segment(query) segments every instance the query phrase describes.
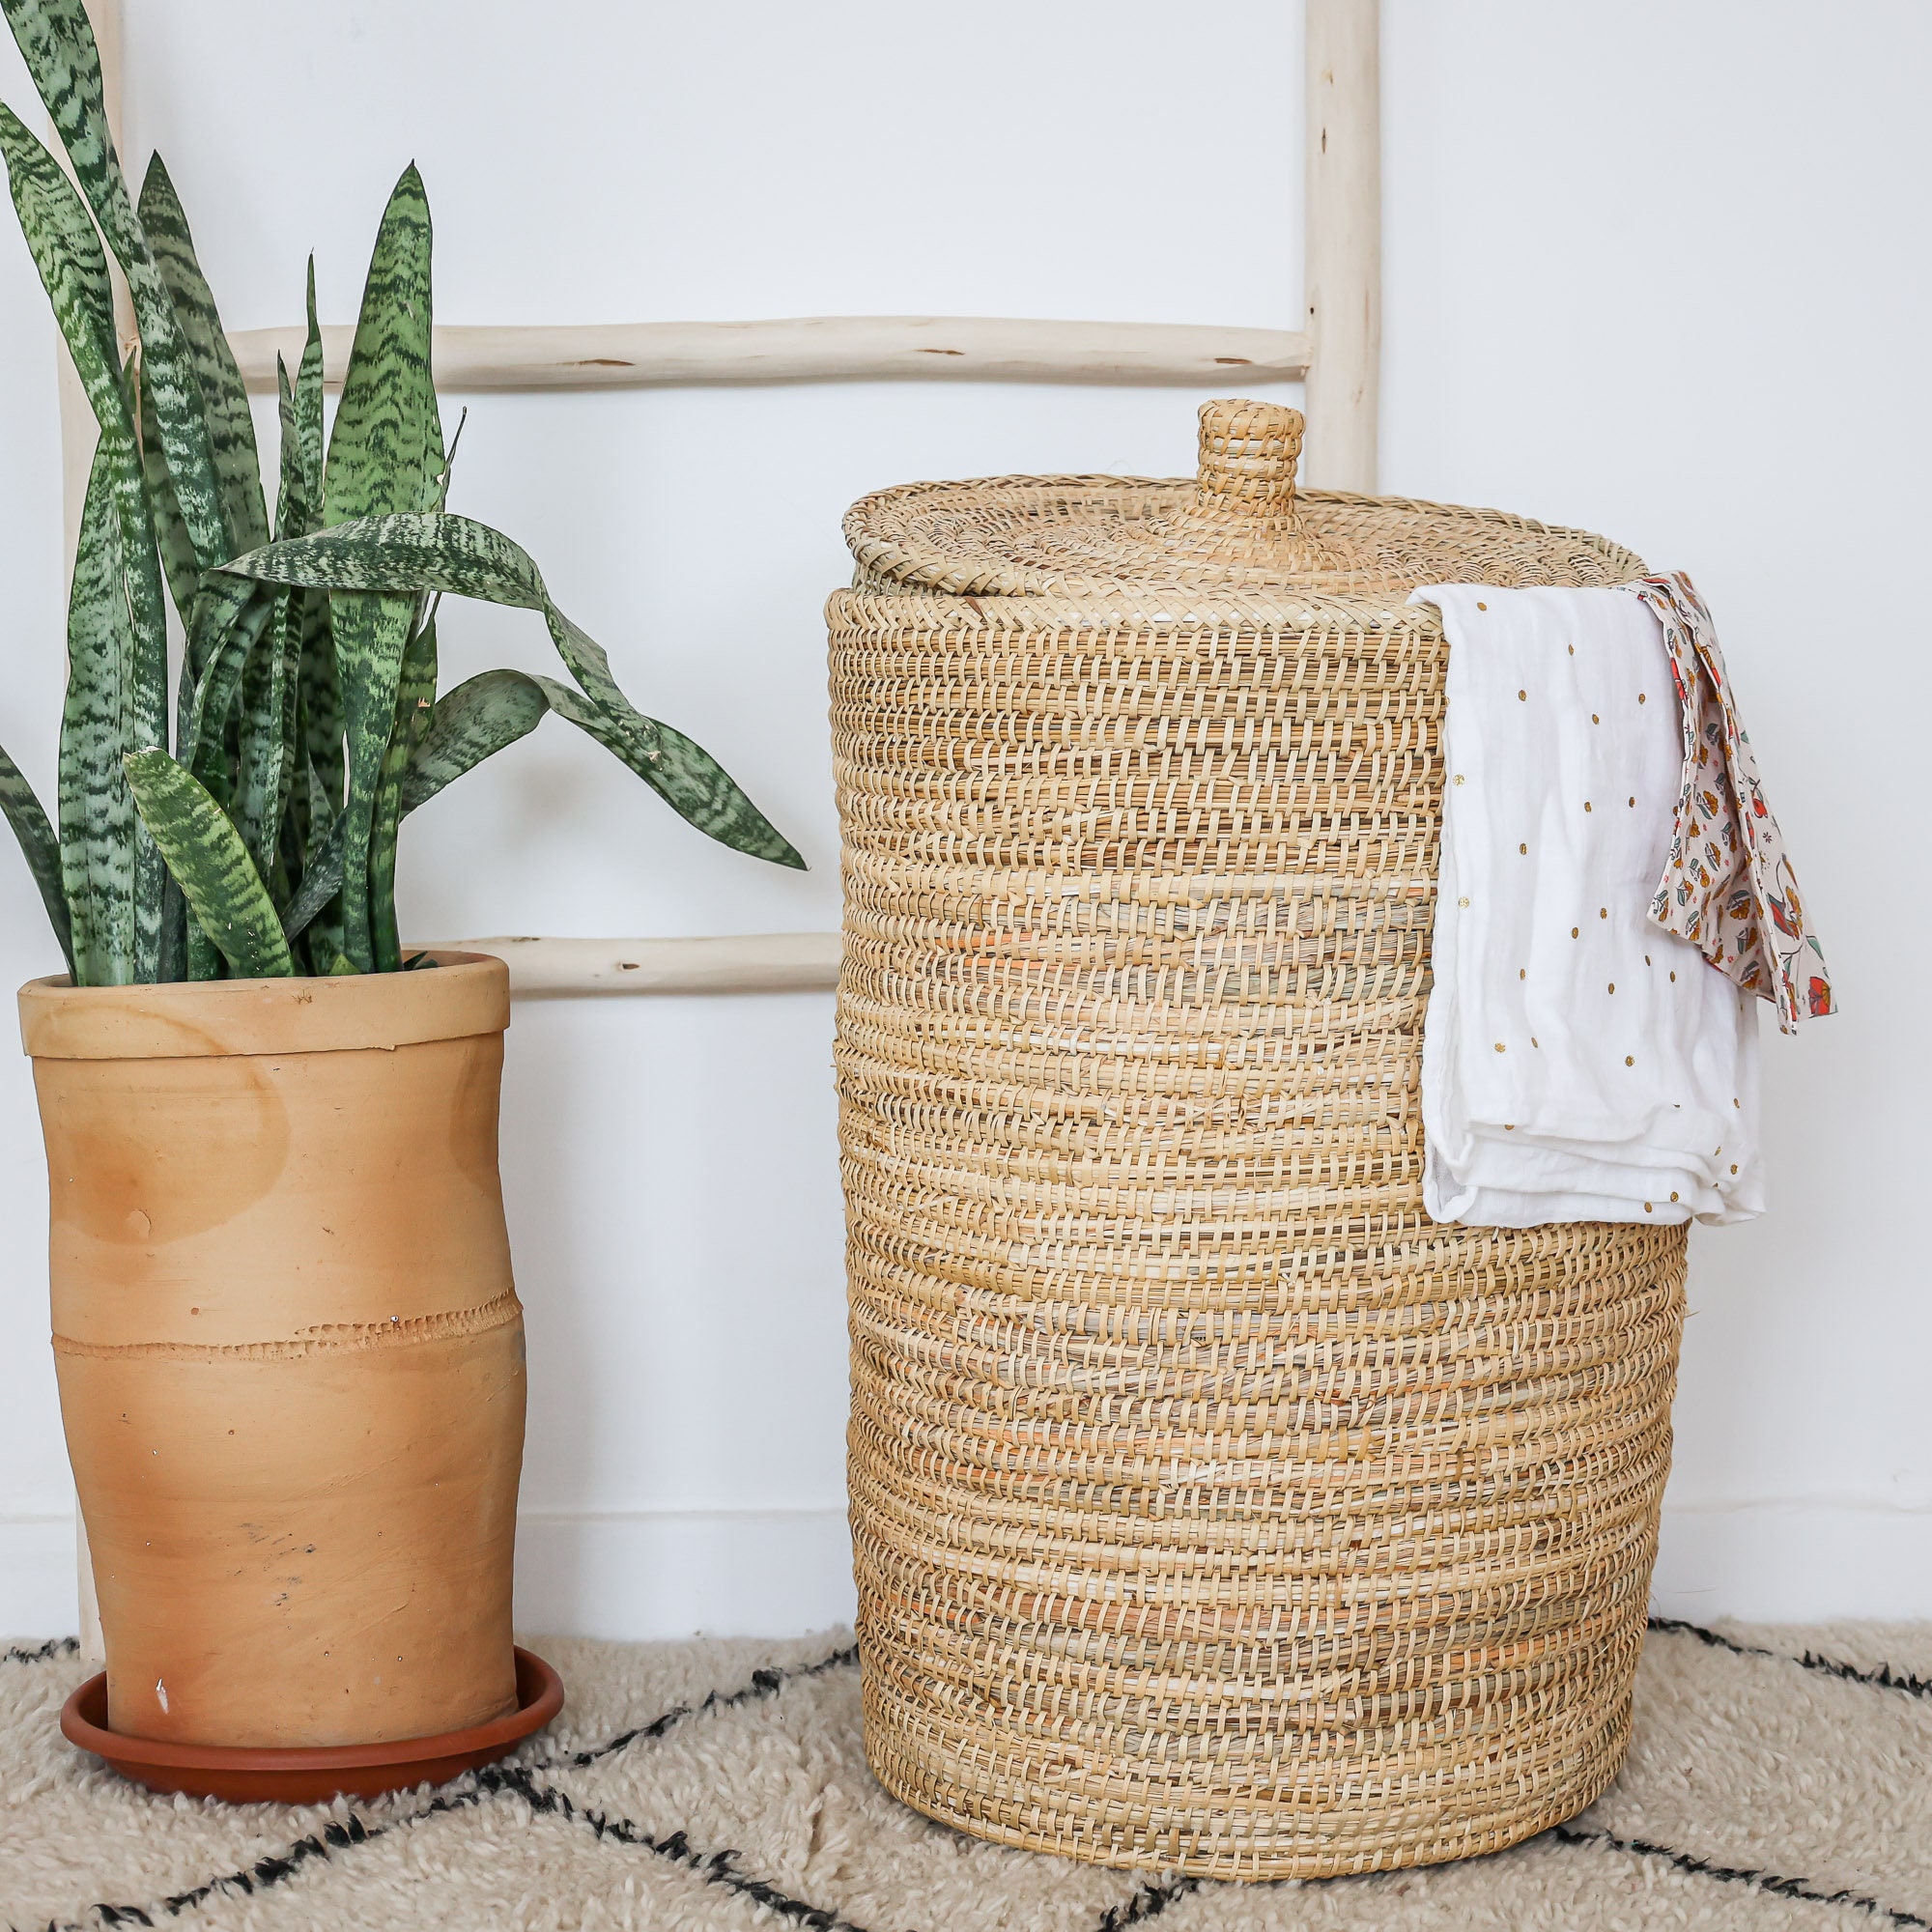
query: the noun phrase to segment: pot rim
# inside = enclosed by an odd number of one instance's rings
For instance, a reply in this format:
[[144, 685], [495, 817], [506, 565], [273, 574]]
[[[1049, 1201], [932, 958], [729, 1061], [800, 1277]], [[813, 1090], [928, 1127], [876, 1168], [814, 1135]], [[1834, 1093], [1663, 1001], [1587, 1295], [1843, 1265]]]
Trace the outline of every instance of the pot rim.
[[30, 980], [18, 990], [22, 1049], [35, 1060], [110, 1059], [118, 1060], [285, 1055], [332, 1051], [379, 1050], [503, 1031], [509, 1023], [509, 968], [493, 954], [439, 950], [428, 954], [438, 965], [429, 971], [73, 987], [65, 974]]

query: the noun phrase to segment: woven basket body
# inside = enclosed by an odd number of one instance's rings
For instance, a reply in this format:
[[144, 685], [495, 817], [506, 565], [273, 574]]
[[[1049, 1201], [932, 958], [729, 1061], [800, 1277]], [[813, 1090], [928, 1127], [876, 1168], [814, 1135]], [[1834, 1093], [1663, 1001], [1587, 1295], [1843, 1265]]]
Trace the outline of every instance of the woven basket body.
[[1662, 1489], [1683, 1307], [1683, 1229], [1589, 1224], [1503, 1233], [1432, 1223], [1421, 1204], [1420, 1049], [1440, 809], [1444, 647], [1435, 611], [1403, 604], [1416, 582], [1612, 583], [1641, 565], [1603, 540], [1484, 512], [1293, 492], [1300, 418], [1261, 405], [1208, 405], [1198, 483], [1012, 478], [882, 493], [847, 519], [859, 575], [828, 607], [846, 907], [838, 1050], [852, 1332], [851, 1502], [868, 1758], [885, 1786], [923, 1811], [984, 1837], [1100, 1862], [1230, 1878], [1317, 1877], [1494, 1851], [1578, 1811], [1612, 1778], [1625, 1749]]

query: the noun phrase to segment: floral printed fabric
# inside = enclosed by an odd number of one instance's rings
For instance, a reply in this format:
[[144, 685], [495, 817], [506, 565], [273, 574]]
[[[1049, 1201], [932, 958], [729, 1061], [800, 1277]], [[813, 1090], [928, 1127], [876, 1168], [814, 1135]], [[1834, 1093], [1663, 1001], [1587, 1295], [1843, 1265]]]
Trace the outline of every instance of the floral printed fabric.
[[1653, 923], [1697, 946], [1708, 959], [1742, 987], [1773, 1003], [1782, 1032], [1835, 1009], [1823, 950], [1805, 925], [1802, 897], [1776, 822], [1766, 803], [1750, 742], [1737, 716], [1711, 615], [1687, 575], [1673, 572], [1622, 586], [1643, 600], [1661, 626], [1681, 707], [1684, 766], [1673, 834], [1663, 874], [1648, 910]]

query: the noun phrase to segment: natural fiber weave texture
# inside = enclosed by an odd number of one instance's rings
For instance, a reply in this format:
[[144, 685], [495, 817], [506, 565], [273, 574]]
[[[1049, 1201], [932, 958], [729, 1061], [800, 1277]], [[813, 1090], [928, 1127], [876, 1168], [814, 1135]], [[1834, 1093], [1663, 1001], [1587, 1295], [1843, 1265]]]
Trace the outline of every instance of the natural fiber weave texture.
[[838, 1048], [852, 1330], [851, 1494], [869, 1761], [886, 1786], [928, 1814], [1000, 1841], [1112, 1864], [1231, 1878], [1354, 1873], [1496, 1850], [1583, 1808], [1623, 1758], [1662, 1489], [1683, 1303], [1683, 1231], [1589, 1225], [1509, 1233], [1434, 1225], [1422, 1209], [1419, 1066], [1440, 808], [1444, 647], [1435, 612], [1402, 604], [1417, 582], [1612, 583], [1642, 565], [1604, 540], [1489, 512], [1293, 491], [1300, 417], [1261, 404], [1204, 407], [1199, 483], [1018, 477], [883, 492], [847, 518], [859, 576], [827, 610], [846, 905]]

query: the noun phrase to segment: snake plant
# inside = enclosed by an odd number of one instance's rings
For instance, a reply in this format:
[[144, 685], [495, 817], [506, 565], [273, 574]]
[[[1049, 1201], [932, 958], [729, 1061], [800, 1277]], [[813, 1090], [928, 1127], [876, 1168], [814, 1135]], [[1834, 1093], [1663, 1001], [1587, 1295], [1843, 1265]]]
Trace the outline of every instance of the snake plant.
[[[71, 180], [17, 116], [0, 104], [0, 146], [18, 220], [100, 430], [85, 495], [68, 620], [69, 668], [53, 821], [2, 750], [0, 802], [25, 854], [77, 985], [403, 968], [393, 899], [399, 822], [452, 781], [555, 713], [603, 745], [691, 824], [732, 848], [792, 867], [802, 859], [706, 752], [630, 704], [602, 647], [558, 610], [530, 557], [505, 535], [444, 508], [451, 465], [432, 378], [431, 220], [413, 165], [399, 180], [380, 225], [339, 404], [325, 440], [323, 354], [309, 265], [307, 343], [294, 377], [279, 366], [279, 452], [271, 518], [246, 393], [171, 182], [157, 156], [131, 199], [107, 129], [99, 56], [81, 0], [0, 0], [71, 165]], [[438, 693], [437, 613], [445, 595], [480, 599], [540, 612], [570, 682], [502, 668]], [[108, 252], [124, 274], [139, 336], [124, 362], [116, 328]], [[185, 639], [178, 687], [169, 702], [168, 605]]]

